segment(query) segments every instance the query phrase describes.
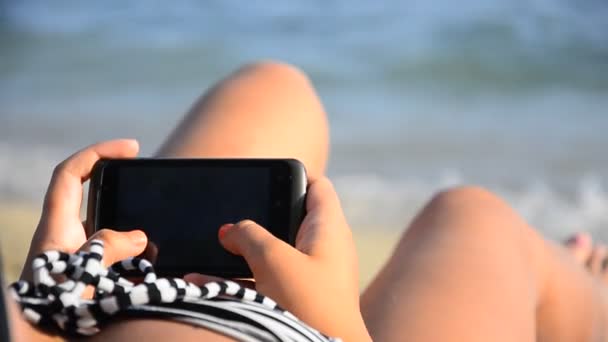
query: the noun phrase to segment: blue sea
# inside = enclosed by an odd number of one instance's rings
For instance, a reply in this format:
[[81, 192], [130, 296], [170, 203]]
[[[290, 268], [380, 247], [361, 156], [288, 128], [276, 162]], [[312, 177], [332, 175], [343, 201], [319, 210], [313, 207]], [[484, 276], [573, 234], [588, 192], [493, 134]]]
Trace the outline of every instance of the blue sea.
[[73, 151], [96, 140], [127, 136], [139, 138], [145, 156], [152, 153], [197, 96], [219, 79], [245, 62], [268, 58], [286, 61], [300, 67], [310, 76], [326, 106], [331, 124], [332, 152], [329, 173], [339, 191], [347, 217], [355, 229], [399, 230], [437, 189], [464, 183], [481, 184], [500, 194], [538, 228], [551, 237], [560, 238], [572, 231], [585, 229], [608, 238], [608, 2], [600, 0], [390, 1], [137, 1], [18, 0], [0, 2], [0, 200], [40, 203], [53, 166]]

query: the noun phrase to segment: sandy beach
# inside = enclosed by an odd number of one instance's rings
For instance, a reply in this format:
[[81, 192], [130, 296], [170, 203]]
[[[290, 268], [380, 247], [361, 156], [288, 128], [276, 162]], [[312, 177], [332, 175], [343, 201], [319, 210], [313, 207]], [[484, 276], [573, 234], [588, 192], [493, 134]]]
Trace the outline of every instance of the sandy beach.
[[0, 203], [0, 245], [3, 262], [3, 272], [5, 272], [5, 281], [10, 283], [17, 279], [19, 275], [28, 250], [31, 238], [39, 218], [40, 209], [36, 209], [35, 204], [23, 203], [5, 203]]
[[[31, 237], [38, 222], [41, 205], [30, 203], [14, 203], [0, 202], [0, 245], [3, 262], [3, 269], [8, 283], [15, 281], [19, 275], [28, 250]], [[368, 283], [390, 254], [400, 235], [396, 232], [374, 232], [369, 229], [356, 229], [354, 233], [359, 258], [360, 282], [361, 289]]]

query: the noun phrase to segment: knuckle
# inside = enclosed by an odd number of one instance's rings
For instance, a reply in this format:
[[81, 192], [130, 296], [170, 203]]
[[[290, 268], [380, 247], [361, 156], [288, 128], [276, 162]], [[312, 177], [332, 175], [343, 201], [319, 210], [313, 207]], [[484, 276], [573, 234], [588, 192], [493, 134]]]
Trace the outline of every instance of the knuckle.
[[279, 240], [275, 239], [272, 234], [262, 234], [256, 236], [254, 245], [252, 243], [252, 253], [266, 264], [273, 262], [281, 258], [282, 246]]
[[109, 229], [104, 228], [96, 232], [92, 237], [92, 239], [97, 239], [101, 240], [105, 243], [110, 244], [112, 243], [112, 240], [115, 234], [115, 232]]
[[271, 239], [262, 240], [258, 246], [258, 254], [261, 259], [267, 261], [272, 261], [277, 260], [280, 256], [280, 249], [278, 245], [269, 241]]
[[55, 166], [54, 170], [53, 168], [52, 177], [55, 178], [60, 177], [66, 173], [68, 168], [69, 162], [69, 160], [64, 160]]
[[246, 229], [255, 226], [256, 224], [255, 222], [249, 219], [245, 219], [240, 221], [235, 224], [235, 228], [240, 229]]
[[246, 250], [247, 248], [246, 254], [264, 260], [270, 259], [277, 255], [278, 246], [272, 234], [260, 231], [261, 227], [252, 220], [246, 219], [235, 224], [235, 231], [238, 231], [240, 236], [247, 236], [247, 238], [250, 242], [245, 245]]

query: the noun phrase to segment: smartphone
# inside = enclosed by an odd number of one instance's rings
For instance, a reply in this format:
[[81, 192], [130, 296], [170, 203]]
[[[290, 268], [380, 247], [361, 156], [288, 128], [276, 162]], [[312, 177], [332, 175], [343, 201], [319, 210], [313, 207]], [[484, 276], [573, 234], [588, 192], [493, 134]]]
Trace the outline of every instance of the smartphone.
[[242, 278], [251, 277], [251, 272], [243, 258], [227, 251], [220, 245], [217, 234], [221, 225], [251, 219], [285, 242], [294, 246], [297, 232], [305, 214], [305, 200], [307, 183], [306, 172], [302, 163], [294, 159], [145, 159], [103, 159], [97, 162], [92, 172], [89, 188], [86, 226], [89, 234], [99, 229], [106, 228], [122, 231], [141, 229], [147, 234], [149, 240], [146, 255], [155, 265], [156, 273], [167, 276], [179, 276], [192, 272], [232, 278]]

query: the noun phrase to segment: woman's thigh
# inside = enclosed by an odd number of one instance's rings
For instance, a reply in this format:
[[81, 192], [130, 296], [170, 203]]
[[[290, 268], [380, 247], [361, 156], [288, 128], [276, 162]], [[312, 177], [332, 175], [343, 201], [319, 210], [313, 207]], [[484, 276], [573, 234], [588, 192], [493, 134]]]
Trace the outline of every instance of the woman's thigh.
[[259, 62], [244, 66], [218, 83], [197, 100], [189, 112], [158, 151], [158, 156], [171, 157], [262, 157], [295, 158], [303, 162], [311, 179], [316, 178], [324, 173], [328, 157], [329, 135], [326, 114], [309, 80], [304, 73], [292, 66], [275, 62]]
[[120, 322], [115, 322], [105, 328], [98, 334], [87, 340], [90, 341], [146, 341], [150, 342], [159, 341], [198, 341], [223, 342], [234, 341], [233, 339], [215, 332], [183, 323], [164, 320], [143, 319], [137, 320], [128, 320]]

